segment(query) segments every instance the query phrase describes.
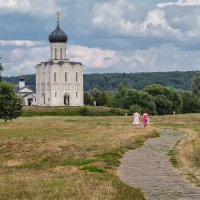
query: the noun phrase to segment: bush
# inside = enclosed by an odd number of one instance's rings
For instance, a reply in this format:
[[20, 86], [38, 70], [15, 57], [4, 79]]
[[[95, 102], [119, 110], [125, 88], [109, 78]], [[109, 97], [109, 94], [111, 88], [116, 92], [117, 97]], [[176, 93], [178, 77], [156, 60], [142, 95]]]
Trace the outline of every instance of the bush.
[[120, 116], [125, 115], [126, 112], [127, 114], [127, 110], [126, 109], [116, 108], [101, 107], [97, 106], [96, 107], [92, 106], [76, 107], [50, 107], [44, 106], [46, 107], [35, 106], [29, 107], [25, 106], [24, 108], [23, 106], [22, 116], [26, 117], [37, 116]]
[[131, 106], [130, 107], [128, 112], [129, 113], [127, 114], [132, 116], [133, 114], [133, 113], [137, 112], [141, 114], [142, 112], [142, 107], [140, 105], [136, 104], [135, 104]]
[[79, 112], [81, 116], [85, 116], [89, 115], [88, 108], [86, 107], [82, 107]]
[[109, 111], [109, 115], [112, 116], [121, 116], [125, 115], [128, 111], [129, 110], [118, 108], [113, 108]]

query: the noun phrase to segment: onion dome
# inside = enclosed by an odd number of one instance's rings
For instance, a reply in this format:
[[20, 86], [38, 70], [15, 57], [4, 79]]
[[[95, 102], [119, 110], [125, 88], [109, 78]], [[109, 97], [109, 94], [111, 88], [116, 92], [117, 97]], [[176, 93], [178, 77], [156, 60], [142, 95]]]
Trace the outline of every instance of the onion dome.
[[52, 43], [66, 43], [68, 39], [68, 38], [67, 34], [63, 31], [61, 29], [59, 25], [59, 13], [56, 15], [58, 15], [57, 22], [57, 26], [55, 30], [49, 35], [49, 42]]

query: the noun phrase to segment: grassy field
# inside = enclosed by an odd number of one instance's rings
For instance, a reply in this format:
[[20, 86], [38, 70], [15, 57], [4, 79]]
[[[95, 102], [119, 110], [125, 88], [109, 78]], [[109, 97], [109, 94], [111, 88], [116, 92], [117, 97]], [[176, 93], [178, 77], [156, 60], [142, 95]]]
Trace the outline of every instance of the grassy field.
[[142, 145], [144, 141], [151, 137], [159, 136], [156, 130], [150, 126], [144, 129], [143, 127], [133, 127], [131, 123], [131, 117], [83, 117], [73, 116], [69, 117], [53, 116], [44, 116], [42, 117], [22, 117], [10, 122], [5, 123], [0, 120], [0, 199], [44, 199], [53, 200], [57, 199], [84, 200], [99, 200], [103, 199], [110, 200], [140, 200], [144, 199], [143, 193], [139, 189], [131, 188], [120, 181], [116, 175], [117, 169], [120, 163], [119, 161], [123, 154], [130, 149], [135, 149]]
[[155, 126], [160, 127], [167, 128], [171, 128], [180, 130], [188, 134], [188, 136], [183, 140], [177, 144], [175, 148], [171, 151], [170, 150], [171, 160], [172, 162], [189, 181], [193, 182], [196, 186], [200, 187], [200, 114], [187, 114], [187, 115], [165, 116], [160, 116], [154, 117], [152, 118], [152, 122]]

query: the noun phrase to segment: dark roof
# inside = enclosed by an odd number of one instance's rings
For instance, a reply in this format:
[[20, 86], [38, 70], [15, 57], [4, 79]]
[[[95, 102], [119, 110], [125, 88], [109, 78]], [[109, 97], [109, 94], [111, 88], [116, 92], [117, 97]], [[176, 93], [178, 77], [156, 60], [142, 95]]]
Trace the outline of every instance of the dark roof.
[[37, 65], [40, 66], [42, 65], [40, 64], [44, 63], [45, 67], [47, 64], [54, 65], [54, 64], [63, 65], [65, 63], [70, 63], [72, 65], [77, 65], [75, 64], [82, 65], [82, 63], [80, 62], [69, 61], [65, 61], [53, 62], [52, 60], [47, 62], [42, 62], [39, 64]]
[[22, 76], [20, 76], [19, 81], [25, 81], [24, 77]]
[[55, 30], [49, 35], [49, 42], [52, 43], [66, 43], [68, 39], [68, 38], [67, 34], [63, 31], [61, 29], [59, 25], [59, 21], [57, 21], [57, 26]]
[[82, 63], [81, 62], [77, 62], [72, 61], [68, 62], [72, 65], [74, 65], [78, 64], [82, 65]]

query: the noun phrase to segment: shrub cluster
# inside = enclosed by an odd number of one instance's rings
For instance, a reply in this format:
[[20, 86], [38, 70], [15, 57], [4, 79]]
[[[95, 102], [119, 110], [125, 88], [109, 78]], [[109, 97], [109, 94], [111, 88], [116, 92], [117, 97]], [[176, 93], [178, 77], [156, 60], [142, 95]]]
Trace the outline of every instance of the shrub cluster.
[[40, 107], [34, 106], [30, 107], [26, 106], [28, 107], [24, 107], [22, 111], [22, 116], [27, 116], [25, 117], [32, 116], [124, 116], [127, 111], [126, 109], [116, 108], [98, 107], [91, 106], [75, 107], [50, 107], [46, 106], [44, 107]]
[[181, 91], [174, 89], [176, 88], [162, 86], [157, 84], [146, 86], [143, 90], [139, 90], [129, 89], [122, 84], [120, 84], [117, 91], [114, 93], [106, 92], [102, 92], [95, 89], [91, 92], [85, 93], [85, 101], [86, 105], [94, 105], [94, 101], [98, 106], [105, 105], [114, 108], [118, 108], [127, 109], [130, 116], [136, 111], [142, 113], [145, 111], [152, 115], [158, 114], [163, 115], [175, 113], [191, 113], [200, 112], [200, 93], [194, 94], [196, 93], [185, 91]]

